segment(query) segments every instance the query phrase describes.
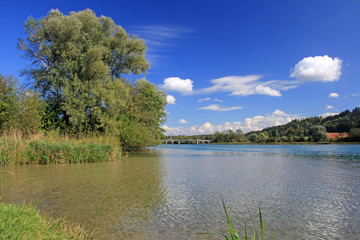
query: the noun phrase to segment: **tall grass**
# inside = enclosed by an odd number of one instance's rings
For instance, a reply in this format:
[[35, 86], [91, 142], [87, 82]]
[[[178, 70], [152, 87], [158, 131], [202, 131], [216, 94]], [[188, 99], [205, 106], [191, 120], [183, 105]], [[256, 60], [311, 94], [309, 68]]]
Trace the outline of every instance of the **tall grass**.
[[6, 165], [13, 165], [17, 164], [22, 163], [24, 162], [26, 157], [25, 154], [25, 150], [27, 146], [27, 142], [25, 141], [24, 140], [22, 133], [19, 131], [4, 131], [1, 136], [0, 139], [0, 164], [1, 166]]
[[35, 142], [30, 142], [26, 150], [27, 161], [30, 163], [44, 164], [57, 163], [64, 163], [97, 162], [109, 161], [114, 160], [115, 156], [114, 154], [115, 150], [112, 146], [108, 145], [98, 144], [77, 144], [75, 145], [68, 142], [50, 143], [34, 141]]
[[119, 145], [119, 141], [115, 138], [111, 136], [91, 135], [82, 135], [78, 134], [74, 135], [68, 134], [62, 134], [56, 131], [52, 131], [30, 135], [23, 135], [20, 131], [13, 130], [9, 131], [4, 131], [0, 137], [0, 166], [23, 164], [37, 164], [60, 163], [100, 162], [114, 160], [122, 155]]
[[231, 221], [224, 201], [222, 198], [222, 202], [225, 213], [227, 220], [228, 225], [228, 229], [225, 230], [226, 234], [222, 233], [199, 233], [199, 235], [221, 235], [224, 239], [229, 240], [265, 240], [265, 234], [263, 221], [262, 216], [261, 210], [259, 207], [259, 219], [261, 230], [261, 235], [259, 234], [256, 226], [251, 214], [249, 211], [251, 221], [253, 228], [253, 232], [252, 236], [249, 235], [247, 225], [245, 220], [244, 237], [240, 237], [239, 233], [234, 229], [233, 229]]

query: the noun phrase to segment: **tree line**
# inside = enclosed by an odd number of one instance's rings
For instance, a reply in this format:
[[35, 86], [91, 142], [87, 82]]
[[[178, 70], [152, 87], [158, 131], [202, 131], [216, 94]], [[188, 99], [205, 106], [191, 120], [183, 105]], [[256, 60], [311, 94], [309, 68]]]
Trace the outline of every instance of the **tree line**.
[[300, 120], [296, 119], [286, 124], [278, 126], [269, 127], [259, 131], [254, 131], [244, 134], [240, 129], [234, 130], [230, 129], [222, 132], [217, 132], [213, 134], [190, 136], [177, 136], [172, 138], [184, 138], [205, 139], [217, 143], [223, 143], [250, 142], [254, 143], [275, 142], [320, 142], [329, 141], [327, 134], [329, 132], [343, 133], [344, 132], [348, 133], [348, 137], [335, 139], [330, 141], [337, 141], [360, 142], [360, 108], [357, 107], [351, 111], [347, 110], [338, 114], [324, 118], [320, 116], [311, 117]]
[[12, 128], [19, 129], [27, 134], [54, 129], [67, 133], [96, 134], [117, 136], [124, 151], [135, 151], [140, 150], [149, 145], [158, 144], [163, 132], [161, 125], [166, 119], [165, 107], [166, 103], [166, 94], [158, 89], [155, 84], [148, 82], [144, 77], [150, 66], [145, 58], [146, 46], [143, 40], [135, 36], [131, 36], [120, 26], [115, 24], [111, 18], [102, 16], [98, 18], [92, 10], [87, 9], [79, 12], [72, 12], [67, 16], [57, 10], [51, 10], [45, 17], [38, 19], [29, 17], [24, 25], [27, 39], [18, 39], [17, 48], [22, 51], [23, 57], [31, 61], [31, 66], [21, 72], [30, 80], [27, 88], [21, 85], [11, 76], [0, 76], [0, 130]]

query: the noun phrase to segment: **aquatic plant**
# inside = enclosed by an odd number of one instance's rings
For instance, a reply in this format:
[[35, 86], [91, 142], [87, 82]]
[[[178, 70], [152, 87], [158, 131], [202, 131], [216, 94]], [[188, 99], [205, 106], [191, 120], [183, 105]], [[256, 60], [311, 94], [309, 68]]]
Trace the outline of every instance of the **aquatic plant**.
[[227, 218], [228, 228], [226, 231], [226, 234], [222, 233], [199, 233], [199, 235], [221, 235], [224, 239], [229, 240], [265, 240], [265, 234], [264, 227], [261, 210], [259, 206], [259, 218], [261, 230], [261, 235], [259, 235], [258, 231], [255, 225], [255, 223], [250, 212], [249, 212], [251, 220], [253, 227], [253, 233], [252, 238], [249, 234], [248, 236], [248, 231], [247, 226], [245, 220], [244, 237], [240, 237], [239, 233], [234, 229], [233, 229], [231, 221], [224, 201], [222, 197], [222, 202], [225, 213]]

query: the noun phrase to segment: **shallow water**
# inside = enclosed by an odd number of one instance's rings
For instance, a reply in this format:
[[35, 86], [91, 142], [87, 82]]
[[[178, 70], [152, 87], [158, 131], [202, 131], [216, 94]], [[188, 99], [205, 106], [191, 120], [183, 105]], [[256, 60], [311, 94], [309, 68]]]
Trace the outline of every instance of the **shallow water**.
[[133, 155], [115, 162], [90, 164], [72, 164], [6, 167], [16, 175], [0, 170], [0, 190], [3, 201], [15, 203], [30, 202], [36, 205], [42, 210], [51, 209], [51, 216], [60, 216], [79, 222], [89, 230], [95, 230], [95, 239], [220, 239], [207, 236], [197, 236], [201, 232], [222, 232], [227, 222], [222, 208], [221, 197], [225, 200], [232, 221], [237, 229], [242, 232], [245, 219], [249, 220], [249, 211], [257, 222], [257, 208], [261, 206], [267, 235], [274, 235], [276, 239], [360, 239], [360, 145], [314, 145], [296, 146], [244, 145], [175, 145], [158, 146], [150, 153]]

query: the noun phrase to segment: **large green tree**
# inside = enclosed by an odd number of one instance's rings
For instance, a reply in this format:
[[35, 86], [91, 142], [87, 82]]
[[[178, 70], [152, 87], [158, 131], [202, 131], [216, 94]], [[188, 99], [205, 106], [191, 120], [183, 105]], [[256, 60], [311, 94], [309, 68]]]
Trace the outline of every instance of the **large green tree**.
[[[34, 80], [34, 88], [38, 90], [47, 103], [46, 116], [46, 122], [73, 131], [94, 131], [109, 132], [119, 135], [122, 139], [127, 134], [135, 136], [140, 140], [142, 132], [151, 139], [158, 138], [161, 134], [160, 125], [165, 117], [166, 95], [154, 85], [144, 80], [140, 80], [149, 68], [149, 63], [145, 60], [146, 46], [144, 41], [134, 36], [129, 36], [123, 28], [115, 24], [111, 18], [102, 16], [98, 18], [92, 10], [87, 9], [79, 12], [72, 12], [67, 16], [56, 10], [51, 10], [46, 17], [39, 19], [30, 18], [25, 22], [26, 40], [19, 39], [17, 47], [24, 52], [24, 56], [32, 60], [32, 66], [23, 72]], [[130, 124], [135, 131], [138, 127], [142, 129], [138, 134], [128, 132]]]
[[146, 47], [144, 41], [134, 36], [130, 37], [123, 28], [115, 24], [112, 19], [104, 16], [97, 17], [91, 9], [78, 12], [72, 12], [67, 16], [56, 10], [51, 10], [46, 17], [37, 20], [31, 17], [25, 22], [26, 40], [19, 39], [18, 48], [25, 52], [24, 56], [32, 60], [32, 66], [24, 72], [34, 80], [34, 87], [39, 90], [42, 96], [49, 104], [49, 112], [53, 113], [53, 120], [61, 122], [74, 130], [93, 130], [106, 127], [108, 121], [117, 117], [122, 107], [126, 107], [126, 96], [127, 92], [125, 82], [127, 77], [145, 73], [148, 69], [149, 65], [145, 58]]

